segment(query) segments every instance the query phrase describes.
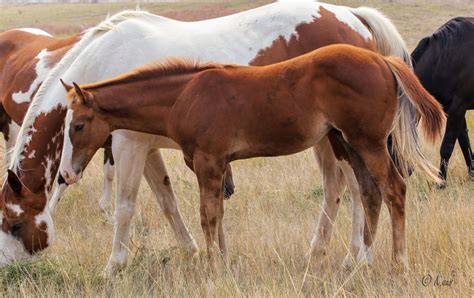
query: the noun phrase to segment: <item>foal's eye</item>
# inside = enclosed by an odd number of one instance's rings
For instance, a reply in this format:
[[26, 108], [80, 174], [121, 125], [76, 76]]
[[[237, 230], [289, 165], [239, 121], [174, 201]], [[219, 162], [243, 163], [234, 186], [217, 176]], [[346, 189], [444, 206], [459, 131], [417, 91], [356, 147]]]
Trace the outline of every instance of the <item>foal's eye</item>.
[[84, 124], [76, 124], [74, 128], [76, 132], [77, 132], [81, 131], [84, 127]]
[[24, 223], [18, 223], [11, 226], [11, 234], [16, 237], [18, 237], [23, 224]]

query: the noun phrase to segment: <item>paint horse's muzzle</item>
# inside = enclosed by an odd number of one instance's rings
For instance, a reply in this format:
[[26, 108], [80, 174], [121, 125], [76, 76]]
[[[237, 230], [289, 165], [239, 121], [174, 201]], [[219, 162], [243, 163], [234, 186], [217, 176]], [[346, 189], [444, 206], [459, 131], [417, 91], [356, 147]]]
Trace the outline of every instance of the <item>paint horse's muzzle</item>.
[[63, 178], [64, 178], [65, 182], [69, 185], [76, 183], [82, 178], [82, 170], [76, 171], [72, 171], [64, 170], [60, 173]]

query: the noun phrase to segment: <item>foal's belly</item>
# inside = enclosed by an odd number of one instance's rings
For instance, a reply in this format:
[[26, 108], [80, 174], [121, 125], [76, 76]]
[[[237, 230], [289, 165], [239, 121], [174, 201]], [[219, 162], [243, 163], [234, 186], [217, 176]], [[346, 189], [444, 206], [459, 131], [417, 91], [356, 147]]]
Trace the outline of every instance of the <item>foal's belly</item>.
[[281, 129], [277, 127], [263, 127], [257, 132], [247, 134], [247, 138], [235, 143], [240, 144], [240, 148], [236, 148], [235, 159], [256, 157], [261, 156], [277, 156], [294, 154], [305, 150], [312, 147], [322, 139], [328, 132], [330, 128], [322, 117], [318, 117], [309, 123], [301, 124], [292, 129]]

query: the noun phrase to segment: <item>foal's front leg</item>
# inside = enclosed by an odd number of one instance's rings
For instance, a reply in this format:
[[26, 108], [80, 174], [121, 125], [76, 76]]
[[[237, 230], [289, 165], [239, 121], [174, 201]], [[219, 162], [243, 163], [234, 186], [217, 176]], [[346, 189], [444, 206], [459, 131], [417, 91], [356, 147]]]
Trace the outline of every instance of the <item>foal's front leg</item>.
[[[217, 264], [215, 258], [215, 250], [218, 239], [220, 251], [226, 256], [227, 251], [223, 227], [224, 206], [223, 193], [223, 182], [226, 163], [221, 159], [209, 154], [199, 152], [194, 154], [193, 159], [193, 168], [198, 180], [200, 191], [200, 206], [201, 224], [205, 237], [207, 245], [207, 250], [211, 267], [215, 271]], [[219, 229], [221, 233], [218, 235]]]

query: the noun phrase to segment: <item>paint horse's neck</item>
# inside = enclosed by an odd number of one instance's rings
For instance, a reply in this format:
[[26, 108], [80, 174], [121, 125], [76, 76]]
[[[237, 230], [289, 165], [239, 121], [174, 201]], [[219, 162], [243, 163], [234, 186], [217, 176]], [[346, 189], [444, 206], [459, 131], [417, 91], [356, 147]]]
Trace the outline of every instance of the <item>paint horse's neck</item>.
[[126, 129], [167, 136], [167, 121], [170, 109], [172, 108], [180, 94], [190, 81], [201, 71], [216, 67], [215, 65], [193, 66], [182, 65], [178, 64], [175, 69], [168, 69], [163, 72], [159, 70], [154, 75], [152, 70], [145, 70], [145, 73], [135, 73], [99, 83], [95, 84], [85, 85], [84, 90], [92, 94], [94, 103], [92, 106], [99, 116], [109, 124], [111, 131], [118, 129]]

